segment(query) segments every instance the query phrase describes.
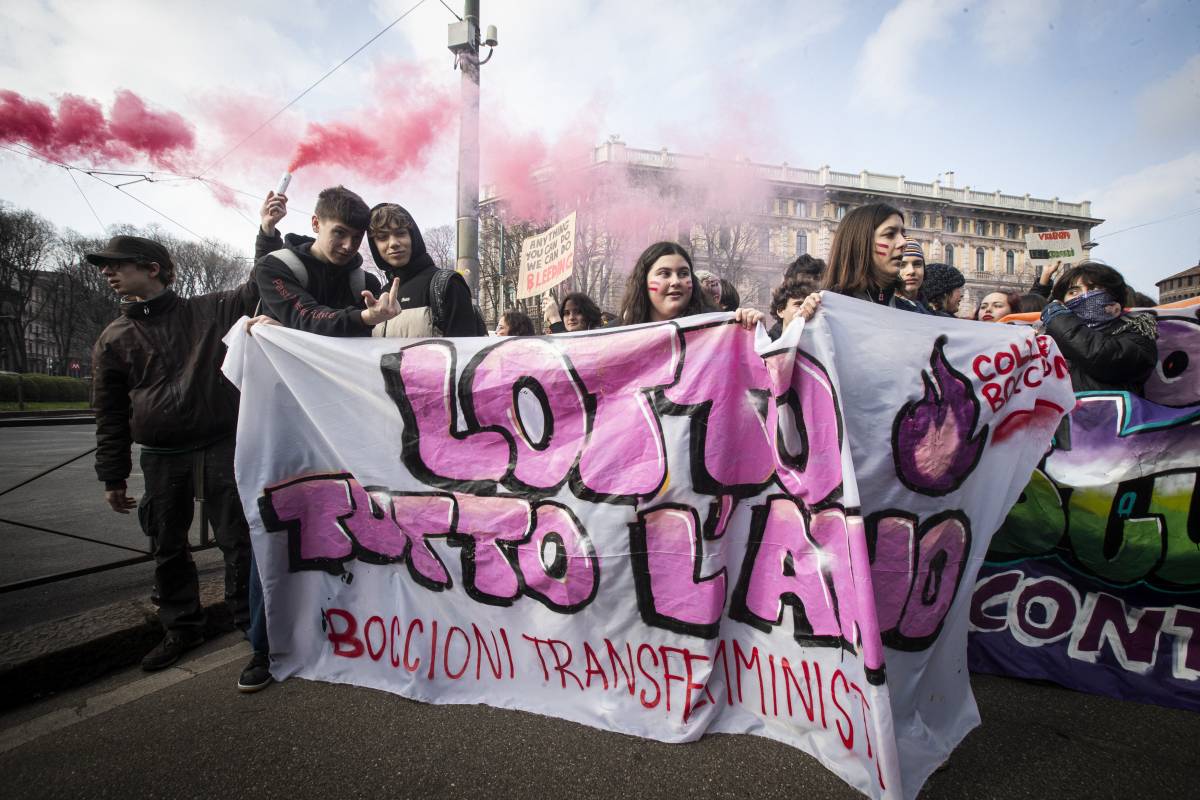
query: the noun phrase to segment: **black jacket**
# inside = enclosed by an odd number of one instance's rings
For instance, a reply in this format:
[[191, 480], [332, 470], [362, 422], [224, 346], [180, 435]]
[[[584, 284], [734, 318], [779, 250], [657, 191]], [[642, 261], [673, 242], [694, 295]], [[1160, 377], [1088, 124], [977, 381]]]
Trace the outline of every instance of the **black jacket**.
[[[262, 299], [261, 311], [287, 327], [330, 336], [346, 337], [371, 335], [371, 327], [362, 323], [360, 311], [366, 307], [363, 298], [352, 289], [349, 275], [362, 266], [362, 258], [357, 253], [347, 265], [339, 266], [321, 260], [310, 254], [314, 238], [294, 234], [267, 236], [260, 228], [255, 244], [256, 263], [252, 275]], [[269, 253], [285, 247], [295, 253], [308, 270], [307, 287], [300, 284], [291, 268]], [[381, 291], [378, 279], [368, 272], [365, 277], [365, 288], [378, 297]]]
[[1049, 320], [1045, 327], [1045, 333], [1051, 336], [1068, 362], [1075, 392], [1124, 390], [1142, 396], [1144, 384], [1156, 365], [1158, 357], [1156, 319], [1152, 314], [1128, 313], [1104, 327], [1090, 328], [1073, 313], [1060, 313]]
[[169, 289], [146, 301], [121, 303], [121, 316], [107, 326], [93, 347], [93, 405], [96, 410], [97, 432], [96, 473], [109, 489], [121, 487], [131, 471], [131, 442], [153, 447], [191, 449], [233, 434], [236, 430], [239, 395], [220, 370], [225, 353], [222, 337], [241, 316], [253, 314], [258, 298], [257, 286], [250, 281], [238, 289], [182, 299]]

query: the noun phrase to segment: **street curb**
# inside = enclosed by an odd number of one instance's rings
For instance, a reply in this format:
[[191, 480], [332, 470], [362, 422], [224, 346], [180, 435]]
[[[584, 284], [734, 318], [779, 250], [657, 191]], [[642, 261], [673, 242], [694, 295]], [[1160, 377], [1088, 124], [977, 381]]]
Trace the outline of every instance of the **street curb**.
[[0, 416], [0, 427], [49, 426], [91, 424], [95, 424], [95, 415], [90, 413], [69, 415], [47, 412], [46, 416], [31, 414], [22, 414], [18, 412], [0, 412], [0, 414], [14, 413], [12, 416]]
[[[87, 683], [111, 672], [138, 664], [144, 655], [162, 639], [163, 630], [157, 618], [157, 609], [146, 599], [116, 603], [27, 628], [0, 634], [0, 685], [5, 689], [0, 695], [0, 711], [6, 711], [52, 694]], [[218, 578], [200, 582], [201, 601], [207, 612], [205, 638], [213, 638], [233, 630], [231, 614], [224, 600], [223, 578]]]

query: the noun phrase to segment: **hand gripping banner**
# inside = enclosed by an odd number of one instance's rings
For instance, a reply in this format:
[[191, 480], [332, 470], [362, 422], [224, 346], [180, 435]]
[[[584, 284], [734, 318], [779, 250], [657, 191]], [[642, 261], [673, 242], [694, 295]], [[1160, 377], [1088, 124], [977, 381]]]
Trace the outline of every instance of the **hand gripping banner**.
[[[969, 598], [992, 533], [1015, 502], [1073, 398], [1065, 364], [1052, 343], [1026, 329], [915, 315], [829, 295], [815, 319], [773, 343], [720, 315], [571, 335], [495, 339], [339, 340], [273, 327], [231, 331], [225, 372], [242, 390], [236, 470], [265, 591], [274, 674], [370, 686], [431, 703], [479, 703], [534, 712], [664, 741], [687, 742], [707, 732], [754, 733], [805, 750], [867, 796], [910, 798], [979, 719], [965, 670]], [[981, 356], [1007, 367], [985, 382], [970, 367]]]

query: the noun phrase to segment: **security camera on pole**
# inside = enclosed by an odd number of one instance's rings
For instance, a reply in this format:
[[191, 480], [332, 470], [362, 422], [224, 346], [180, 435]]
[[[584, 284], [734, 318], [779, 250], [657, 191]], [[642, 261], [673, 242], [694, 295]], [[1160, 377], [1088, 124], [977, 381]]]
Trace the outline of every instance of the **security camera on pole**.
[[496, 26], [489, 26], [483, 43], [489, 47], [489, 55], [481, 62], [479, 58], [479, 0], [465, 0], [464, 17], [448, 26], [448, 47], [455, 56], [455, 66], [461, 70], [460, 95], [461, 101], [458, 181], [457, 187], [456, 268], [466, 279], [473, 295], [478, 295], [479, 275], [479, 216], [478, 209], [479, 187], [479, 113], [480, 67], [492, 58], [492, 50], [498, 43]]

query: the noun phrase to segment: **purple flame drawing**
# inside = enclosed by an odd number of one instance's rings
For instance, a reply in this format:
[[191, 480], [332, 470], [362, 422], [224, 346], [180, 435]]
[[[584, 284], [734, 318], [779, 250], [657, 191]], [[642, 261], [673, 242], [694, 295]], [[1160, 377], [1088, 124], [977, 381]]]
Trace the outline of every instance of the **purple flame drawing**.
[[930, 371], [922, 371], [924, 398], [904, 404], [895, 418], [892, 437], [893, 455], [898, 477], [904, 485], [913, 491], [932, 496], [944, 495], [958, 488], [975, 467], [983, 452], [988, 430], [986, 425], [977, 433], [973, 433], [979, 418], [979, 404], [969, 380], [950, 366], [943, 353], [947, 338], [944, 334], [936, 340], [930, 360]]

